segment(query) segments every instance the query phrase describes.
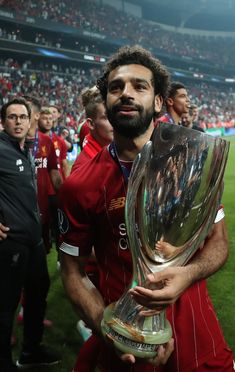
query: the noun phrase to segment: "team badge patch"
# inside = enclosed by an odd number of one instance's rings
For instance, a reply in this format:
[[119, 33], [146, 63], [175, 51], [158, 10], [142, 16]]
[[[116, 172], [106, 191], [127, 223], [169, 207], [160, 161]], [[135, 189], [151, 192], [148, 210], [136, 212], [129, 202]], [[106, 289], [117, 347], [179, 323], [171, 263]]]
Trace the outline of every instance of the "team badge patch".
[[58, 215], [58, 219], [59, 229], [61, 234], [66, 234], [69, 228], [69, 222], [67, 217], [64, 212], [60, 209], [57, 210]]

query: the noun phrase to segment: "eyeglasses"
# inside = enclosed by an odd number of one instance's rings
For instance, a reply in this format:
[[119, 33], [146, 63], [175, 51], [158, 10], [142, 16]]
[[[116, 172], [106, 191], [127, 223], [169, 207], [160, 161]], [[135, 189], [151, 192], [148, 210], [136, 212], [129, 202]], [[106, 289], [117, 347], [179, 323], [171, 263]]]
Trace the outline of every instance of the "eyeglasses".
[[11, 114], [7, 116], [7, 119], [11, 121], [16, 122], [18, 121], [19, 118], [21, 122], [26, 122], [29, 118], [29, 116], [25, 114], [18, 115], [14, 114]]

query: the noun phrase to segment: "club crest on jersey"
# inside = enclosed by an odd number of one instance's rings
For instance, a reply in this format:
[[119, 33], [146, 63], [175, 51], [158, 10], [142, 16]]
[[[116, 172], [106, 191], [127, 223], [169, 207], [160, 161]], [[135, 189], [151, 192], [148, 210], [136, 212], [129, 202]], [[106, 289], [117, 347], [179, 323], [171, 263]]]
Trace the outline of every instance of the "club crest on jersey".
[[111, 201], [109, 205], [109, 206], [108, 210], [110, 211], [115, 210], [120, 208], [124, 208], [125, 204], [125, 197], [118, 197], [120, 198], [112, 199]]
[[44, 144], [41, 148], [42, 156], [47, 156], [47, 149], [45, 145]]
[[61, 234], [66, 234], [69, 228], [69, 222], [67, 217], [64, 212], [60, 209], [57, 210], [58, 216], [58, 221], [59, 229]]

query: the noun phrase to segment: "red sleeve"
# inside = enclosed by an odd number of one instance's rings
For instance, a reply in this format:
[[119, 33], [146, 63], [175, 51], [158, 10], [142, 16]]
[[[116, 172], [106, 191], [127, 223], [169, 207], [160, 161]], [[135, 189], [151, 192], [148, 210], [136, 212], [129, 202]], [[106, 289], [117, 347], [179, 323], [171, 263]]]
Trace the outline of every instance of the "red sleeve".
[[67, 178], [61, 187], [58, 195], [59, 203], [58, 217], [61, 236], [60, 243], [61, 241], [60, 250], [66, 253], [75, 256], [88, 256], [91, 252], [93, 244], [93, 236], [91, 224], [91, 219], [85, 205], [85, 198], [83, 197], [84, 191], [84, 187], [82, 182], [80, 182], [80, 175], [76, 172]]
[[55, 169], [58, 169], [59, 171], [58, 161], [57, 159], [55, 150], [54, 145], [51, 139], [48, 136], [48, 145], [49, 149], [48, 156], [48, 171]]
[[61, 147], [61, 151], [60, 155], [62, 161], [63, 160], [67, 158], [67, 147], [65, 142], [63, 138], [59, 137], [60, 139]]
[[83, 142], [85, 138], [86, 135], [90, 133], [89, 126], [88, 127], [88, 123], [89, 122], [85, 121], [80, 130], [79, 137], [80, 147], [82, 148], [83, 146]]
[[75, 161], [72, 167], [71, 172], [72, 173], [76, 170], [82, 165], [84, 164], [91, 159], [87, 153], [83, 150], [82, 150], [80, 154], [79, 154], [75, 160]]

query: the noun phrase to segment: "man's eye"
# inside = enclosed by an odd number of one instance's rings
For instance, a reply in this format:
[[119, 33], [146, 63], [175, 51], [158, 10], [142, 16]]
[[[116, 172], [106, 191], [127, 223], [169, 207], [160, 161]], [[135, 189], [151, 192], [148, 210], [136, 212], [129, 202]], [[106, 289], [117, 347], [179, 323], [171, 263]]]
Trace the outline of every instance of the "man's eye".
[[112, 92], [116, 91], [120, 89], [120, 86], [116, 85], [113, 85], [109, 87], [109, 91]]
[[137, 84], [136, 87], [137, 90], [146, 90], [147, 88], [145, 85], [141, 84]]

